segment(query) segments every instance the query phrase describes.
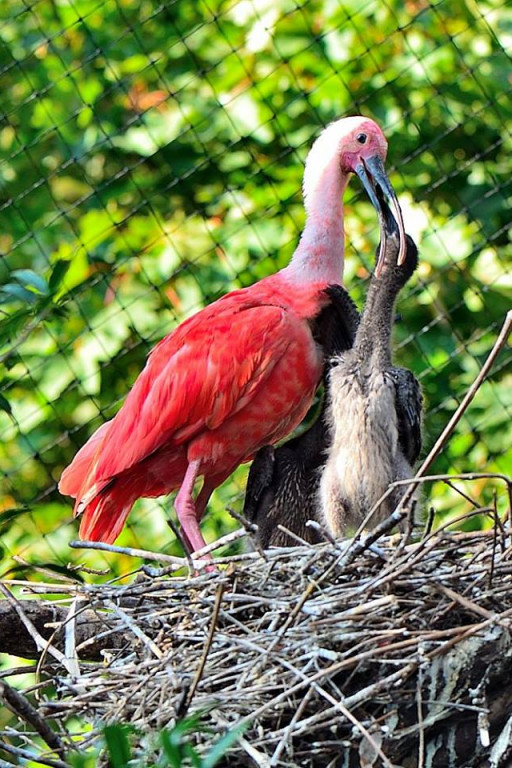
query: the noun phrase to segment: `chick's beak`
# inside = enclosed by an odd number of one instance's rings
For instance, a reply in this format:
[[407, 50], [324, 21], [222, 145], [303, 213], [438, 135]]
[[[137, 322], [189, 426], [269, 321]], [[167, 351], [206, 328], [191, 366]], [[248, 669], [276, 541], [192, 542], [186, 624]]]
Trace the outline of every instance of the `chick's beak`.
[[383, 209], [382, 200], [383, 195], [389, 200], [395, 214], [399, 235], [399, 250], [397, 262], [399, 266], [404, 263], [406, 252], [406, 236], [402, 213], [398, 200], [389, 180], [382, 160], [377, 154], [368, 158], [362, 159], [354, 168], [362, 183], [373, 205], [377, 211], [380, 225], [380, 248], [376, 268], [376, 274], [379, 275], [382, 268], [386, 247], [386, 242], [390, 232], [389, 222], [386, 226], [387, 215]]

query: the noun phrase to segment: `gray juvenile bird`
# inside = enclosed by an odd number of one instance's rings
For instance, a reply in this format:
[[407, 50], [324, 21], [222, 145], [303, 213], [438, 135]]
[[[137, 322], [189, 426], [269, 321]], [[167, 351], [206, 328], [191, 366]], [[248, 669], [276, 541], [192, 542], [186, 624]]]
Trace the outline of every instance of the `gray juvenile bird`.
[[[379, 276], [374, 275], [370, 283], [365, 306], [352, 349], [335, 356], [330, 365], [327, 384], [328, 398], [326, 415], [331, 436], [327, 461], [320, 480], [319, 503], [320, 518], [334, 537], [345, 535], [348, 526], [358, 526], [393, 481], [412, 477], [412, 467], [421, 450], [421, 424], [422, 398], [420, 385], [410, 370], [393, 366], [391, 340], [395, 299], [414, 271], [418, 260], [416, 245], [408, 235], [405, 263], [397, 267], [399, 244], [397, 227], [388, 208], [384, 214], [388, 233], [382, 270]], [[371, 524], [377, 523], [393, 511], [406, 489], [398, 487], [380, 507]]]
[[[248, 479], [243, 514], [250, 521], [258, 524], [258, 541], [262, 547], [295, 545], [297, 541], [276, 527], [280, 524], [310, 543], [319, 540], [316, 532], [305, 524], [310, 519], [315, 519], [321, 465], [325, 463], [329, 436], [325, 420], [325, 400], [316, 422], [307, 431], [278, 447], [266, 446], [259, 450], [252, 464]], [[314, 334], [323, 349], [327, 367], [332, 356], [351, 347], [354, 340], [359, 318], [355, 305], [348, 294], [341, 286], [334, 285], [326, 289], [331, 301], [324, 309], [315, 324]]]

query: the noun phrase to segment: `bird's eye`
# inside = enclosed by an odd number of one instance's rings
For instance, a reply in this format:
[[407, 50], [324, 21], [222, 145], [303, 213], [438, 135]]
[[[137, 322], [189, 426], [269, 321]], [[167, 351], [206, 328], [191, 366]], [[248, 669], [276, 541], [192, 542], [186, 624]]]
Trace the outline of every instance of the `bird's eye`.
[[361, 144], [365, 144], [367, 140], [367, 136], [365, 133], [361, 133], [357, 135], [357, 141]]

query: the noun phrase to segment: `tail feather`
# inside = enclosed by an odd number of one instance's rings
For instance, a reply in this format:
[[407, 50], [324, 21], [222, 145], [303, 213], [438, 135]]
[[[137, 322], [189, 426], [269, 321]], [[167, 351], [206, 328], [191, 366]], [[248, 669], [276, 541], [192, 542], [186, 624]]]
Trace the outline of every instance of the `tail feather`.
[[102, 442], [110, 421], [99, 428], [77, 454], [71, 464], [64, 470], [59, 483], [59, 492], [76, 498], [74, 517], [82, 515], [79, 535], [82, 540], [101, 541], [112, 544], [121, 532], [134, 502], [141, 497], [155, 497], [167, 494], [180, 486], [188, 465], [187, 455], [185, 447], [168, 446], [145, 460], [114, 477], [99, 479], [95, 476], [96, 458], [102, 448]]
[[60, 479], [58, 487], [62, 494], [74, 497], [81, 497], [87, 489], [87, 480], [91, 473], [93, 463], [101, 442], [105, 435], [107, 429], [111, 422], [109, 421], [100, 426], [78, 452], [69, 466], [63, 472]]
[[121, 532], [127, 517], [135, 501], [139, 495], [134, 488], [114, 481], [100, 492], [85, 508], [81, 521], [79, 535], [82, 540], [101, 541], [112, 544]]

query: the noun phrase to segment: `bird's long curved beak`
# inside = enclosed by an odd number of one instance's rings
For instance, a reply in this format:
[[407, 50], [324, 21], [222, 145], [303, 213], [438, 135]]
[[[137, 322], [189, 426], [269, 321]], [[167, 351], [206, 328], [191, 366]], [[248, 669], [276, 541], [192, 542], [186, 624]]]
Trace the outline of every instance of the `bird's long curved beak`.
[[390, 201], [395, 215], [399, 234], [399, 250], [397, 262], [399, 266], [403, 264], [406, 256], [406, 236], [402, 213], [397, 197], [388, 178], [382, 159], [377, 155], [364, 159], [355, 167], [355, 171], [359, 177], [370, 199], [378, 214], [380, 227], [380, 248], [376, 268], [376, 274], [379, 275], [382, 268], [386, 246], [386, 242], [389, 232], [389, 225], [386, 227], [386, 215], [376, 190], [378, 186], [385, 197]]

